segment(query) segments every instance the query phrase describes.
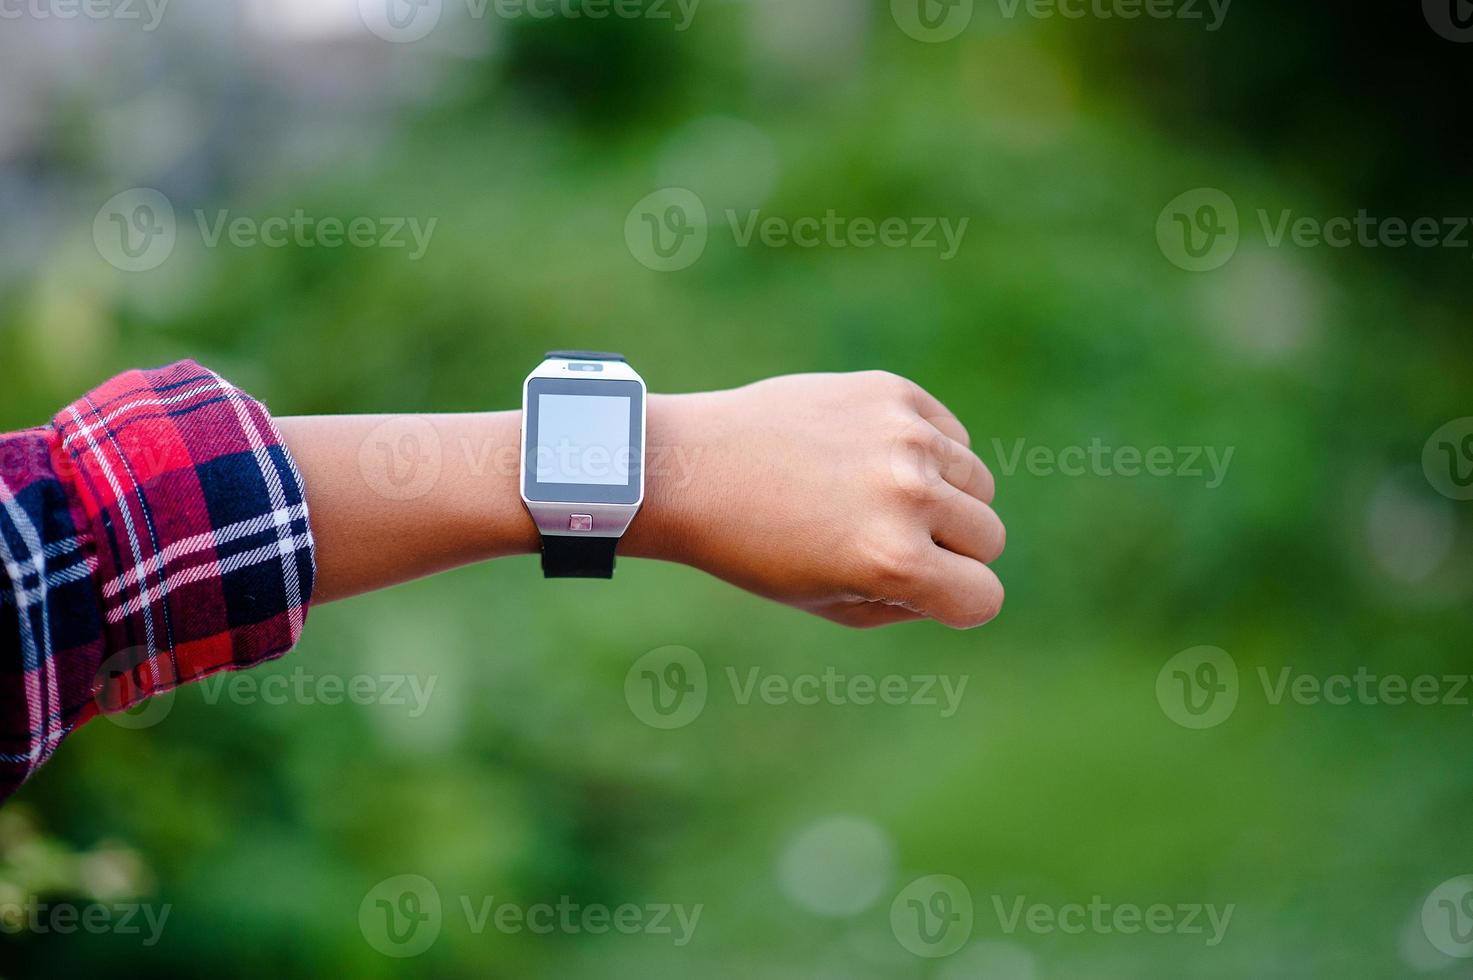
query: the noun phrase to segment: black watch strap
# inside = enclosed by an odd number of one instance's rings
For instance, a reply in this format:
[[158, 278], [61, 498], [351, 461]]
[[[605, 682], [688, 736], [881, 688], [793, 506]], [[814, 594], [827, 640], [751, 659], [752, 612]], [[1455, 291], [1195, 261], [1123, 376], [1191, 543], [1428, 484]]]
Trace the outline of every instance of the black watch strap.
[[612, 578], [615, 561], [615, 551], [620, 539], [613, 537], [581, 537], [561, 535], [544, 535], [542, 539], [542, 566], [545, 578]]

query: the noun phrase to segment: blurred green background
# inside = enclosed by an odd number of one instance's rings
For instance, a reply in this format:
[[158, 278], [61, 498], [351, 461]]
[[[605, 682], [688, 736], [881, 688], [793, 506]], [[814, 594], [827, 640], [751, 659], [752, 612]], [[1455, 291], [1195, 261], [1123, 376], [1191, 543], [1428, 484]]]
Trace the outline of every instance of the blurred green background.
[[[153, 32], [121, 20], [6, 19], [0, 26], [0, 427], [32, 426], [114, 371], [196, 357], [286, 414], [515, 408], [520, 380], [547, 348], [620, 349], [660, 392], [734, 386], [777, 373], [884, 368], [913, 377], [957, 411], [998, 478], [997, 506], [1009, 527], [1004, 615], [971, 634], [924, 623], [857, 634], [744, 594], [686, 568], [626, 560], [614, 585], [541, 582], [535, 558], [513, 558], [312, 611], [302, 646], [256, 675], [435, 679], [427, 707], [177, 695], [154, 725], [89, 724], [0, 813], [0, 902], [146, 902], [171, 910], [156, 945], [130, 934], [0, 930], [0, 976], [265, 976], [937, 978], [1473, 976], [1422, 917], [1431, 890], [1473, 869], [1470, 705], [1275, 703], [1259, 677], [1469, 673], [1472, 504], [1439, 493], [1421, 464], [1429, 437], [1470, 408], [1469, 248], [1273, 247], [1257, 214], [1466, 217], [1466, 55], [1414, 6], [1351, 14], [1332, 4], [1234, 4], [1215, 32], [1192, 20], [1040, 17], [979, 1], [959, 35], [932, 43], [906, 33], [910, 7], [852, 0], [705, 0], [690, 19], [504, 16], [447, 0], [435, 29], [412, 43], [375, 37], [355, 2], [244, 0], [231, 9], [169, 8]], [[378, 247], [206, 247], [193, 212], [437, 221], [425, 255]], [[962, 250], [738, 246], [725, 210], [781, 217], [968, 218]], [[463, 910], [495, 902], [703, 906], [693, 937], [477, 929]], [[968, 684], [955, 714], [922, 705], [742, 703], [727, 678], [938, 674]], [[1007, 929], [995, 905], [1087, 903], [1234, 906], [1225, 936]], [[1025, 447], [1231, 447], [1226, 477], [1083, 474], [1006, 463]], [[674, 273], [645, 267], [624, 228], [638, 201], [668, 186], [695, 191], [714, 222], [700, 259]], [[120, 272], [92, 230], [105, 201], [135, 187], [159, 189], [178, 212], [177, 245], [156, 269]], [[710, 685], [700, 716], [672, 731], [645, 725], [624, 684], [637, 659], [672, 644], [695, 651]], [[1209, 186], [1236, 202], [1242, 241], [1221, 267], [1191, 273], [1156, 233], [1173, 198]], [[1156, 681], [1172, 656], [1203, 644], [1225, 649], [1240, 675], [1236, 708], [1200, 731], [1177, 723]], [[948, 956], [918, 956], [906, 943], [904, 887], [927, 875], [953, 875], [974, 899], [970, 940]], [[373, 890], [396, 875], [422, 875], [442, 902], [438, 937], [413, 958], [382, 953]]]

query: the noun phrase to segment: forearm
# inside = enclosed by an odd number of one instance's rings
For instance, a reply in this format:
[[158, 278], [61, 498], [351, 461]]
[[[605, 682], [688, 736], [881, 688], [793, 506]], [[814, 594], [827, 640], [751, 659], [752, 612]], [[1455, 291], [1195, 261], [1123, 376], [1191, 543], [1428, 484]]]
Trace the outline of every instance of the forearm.
[[[939, 401], [912, 383], [880, 371], [857, 374], [786, 376], [727, 391], [647, 397], [644, 502], [619, 546], [619, 555], [684, 562], [751, 591], [852, 626], [874, 626], [927, 616], [957, 627], [975, 626], [995, 616], [1003, 598], [1001, 584], [986, 566], [1002, 552], [1006, 532], [991, 506], [994, 480], [970, 448], [966, 429]], [[457, 415], [284, 418], [277, 422], [304, 478], [319, 567], [314, 602], [331, 601], [477, 561], [540, 550], [538, 532], [520, 497], [520, 412]]]
[[[298, 642], [310, 603], [340, 599], [476, 561], [539, 550], [539, 535], [519, 496], [521, 413], [280, 418], [217, 375], [188, 361], [155, 371], [126, 372], [57, 414], [49, 427], [0, 437], [0, 672], [12, 678], [0, 690], [0, 800], [25, 779], [67, 733], [101, 711], [119, 711], [175, 686], [278, 657]], [[926, 617], [960, 628], [987, 622], [1002, 604], [1002, 587], [987, 565], [1002, 552], [1005, 530], [990, 506], [994, 484], [959, 421], [926, 391], [891, 374], [786, 376], [728, 391], [647, 397], [644, 501], [618, 548], [620, 555], [681, 561], [754, 592], [845, 624], [864, 628]]]
[[[314, 603], [337, 600], [483, 560], [538, 552], [540, 538], [519, 494], [520, 410], [469, 414], [309, 416], [276, 419], [303, 476], [317, 549], [318, 577]], [[676, 558], [679, 552], [678, 485], [688, 478], [681, 420], [697, 396], [648, 396], [646, 501], [619, 547], [622, 556]]]

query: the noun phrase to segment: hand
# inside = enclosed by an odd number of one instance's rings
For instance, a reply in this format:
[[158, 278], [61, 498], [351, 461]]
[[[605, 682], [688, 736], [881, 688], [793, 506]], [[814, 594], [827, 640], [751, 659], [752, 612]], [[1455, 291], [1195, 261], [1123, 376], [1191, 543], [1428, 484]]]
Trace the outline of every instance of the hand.
[[1004, 588], [987, 565], [1003, 551], [1006, 529], [991, 507], [994, 478], [970, 448], [967, 430], [938, 400], [910, 381], [885, 372], [784, 376], [728, 391], [648, 397], [646, 503], [628, 532], [620, 553], [682, 561], [753, 592], [851, 626], [866, 627], [929, 617], [955, 628], [972, 628], [994, 618], [1002, 605]]

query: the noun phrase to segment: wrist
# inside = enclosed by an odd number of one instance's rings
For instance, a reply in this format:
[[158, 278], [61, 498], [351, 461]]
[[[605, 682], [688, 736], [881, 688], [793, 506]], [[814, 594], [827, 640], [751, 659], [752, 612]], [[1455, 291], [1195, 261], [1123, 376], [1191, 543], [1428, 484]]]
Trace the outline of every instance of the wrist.
[[521, 479], [521, 410], [509, 410], [481, 414], [475, 417], [479, 436], [468, 444], [473, 448], [467, 454], [478, 458], [474, 468], [486, 473], [485, 482], [478, 488], [469, 513], [464, 516], [474, 522], [474, 526], [464, 526], [459, 530], [470, 540], [478, 540], [478, 560], [523, 554], [537, 554], [541, 548], [541, 536], [520, 495]]
[[[700, 510], [693, 500], [698, 488], [697, 467], [703, 448], [702, 408], [707, 398], [702, 394], [649, 394], [646, 398], [645, 490], [643, 503], [619, 544], [618, 555], [691, 564], [696, 539], [694, 523], [687, 516]], [[492, 498], [514, 502], [515, 513], [508, 516], [498, 504], [499, 515], [481, 526], [493, 537], [482, 550], [485, 557], [541, 551], [541, 536], [520, 498], [519, 477]], [[501, 439], [520, 439], [520, 412], [503, 412], [487, 418], [486, 425], [502, 429]]]
[[697, 485], [697, 467], [702, 447], [701, 408], [705, 400], [702, 394], [652, 394], [647, 395], [646, 409], [645, 491], [644, 502], [625, 535], [619, 549], [621, 555], [686, 563], [691, 563], [696, 530], [689, 516], [700, 509], [692, 504]]

